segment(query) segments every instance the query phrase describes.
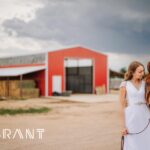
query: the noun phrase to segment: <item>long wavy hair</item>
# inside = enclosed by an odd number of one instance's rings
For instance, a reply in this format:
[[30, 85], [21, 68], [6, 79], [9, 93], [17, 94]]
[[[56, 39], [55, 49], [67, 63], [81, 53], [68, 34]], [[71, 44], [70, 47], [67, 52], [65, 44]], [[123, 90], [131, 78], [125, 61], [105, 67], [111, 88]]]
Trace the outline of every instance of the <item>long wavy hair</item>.
[[150, 73], [150, 62], [148, 62], [147, 67], [148, 73]]
[[145, 82], [146, 83], [145, 90], [145, 98], [148, 104], [150, 105], [150, 100], [149, 102], [150, 94], [150, 60], [147, 64], [147, 68], [148, 74], [146, 75]]
[[[144, 70], [146, 70], [145, 69], [143, 64], [137, 61], [133, 61], [129, 66], [127, 72], [125, 73], [124, 80], [127, 81], [132, 79], [133, 77], [133, 75], [138, 67], [141, 66], [144, 68]], [[145, 71], [144, 72], [144, 73], [143, 80], [145, 76]]]

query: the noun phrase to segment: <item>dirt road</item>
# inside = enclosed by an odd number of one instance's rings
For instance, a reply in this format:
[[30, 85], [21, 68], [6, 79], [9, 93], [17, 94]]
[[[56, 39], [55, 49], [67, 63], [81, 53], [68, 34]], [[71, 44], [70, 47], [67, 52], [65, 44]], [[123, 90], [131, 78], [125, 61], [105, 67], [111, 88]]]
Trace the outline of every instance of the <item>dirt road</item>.
[[13, 116], [0, 116], [0, 133], [2, 136], [2, 129], [10, 128], [13, 132], [17, 128], [23, 131], [27, 128], [32, 129], [43, 128], [46, 130], [43, 134], [43, 139], [36, 138], [31, 140], [32, 139], [21, 139], [17, 135], [15, 139], [6, 139], [0, 138], [0, 149], [5, 150], [120, 150], [120, 124], [118, 111], [119, 107], [119, 103], [117, 102], [90, 103], [68, 102], [55, 101], [48, 99], [38, 99], [36, 100], [32, 100], [13, 102], [15, 101], [4, 102], [0, 102], [0, 107], [28, 107], [32, 106], [33, 107], [46, 106], [52, 108], [52, 111], [46, 114], [33, 114], [35, 115], [30, 114]]

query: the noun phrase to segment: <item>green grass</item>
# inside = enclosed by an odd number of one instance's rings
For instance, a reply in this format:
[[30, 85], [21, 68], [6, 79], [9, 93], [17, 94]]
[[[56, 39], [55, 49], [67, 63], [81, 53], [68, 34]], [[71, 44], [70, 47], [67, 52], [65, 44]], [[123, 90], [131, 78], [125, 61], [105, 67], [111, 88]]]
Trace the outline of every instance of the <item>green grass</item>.
[[0, 108], [0, 115], [6, 115], [6, 114], [10, 115], [25, 114], [30, 114], [41, 113], [45, 113], [51, 110], [52, 109], [45, 107], [41, 107], [43, 108], [35, 108], [21, 109], [23, 108], [14, 109]]

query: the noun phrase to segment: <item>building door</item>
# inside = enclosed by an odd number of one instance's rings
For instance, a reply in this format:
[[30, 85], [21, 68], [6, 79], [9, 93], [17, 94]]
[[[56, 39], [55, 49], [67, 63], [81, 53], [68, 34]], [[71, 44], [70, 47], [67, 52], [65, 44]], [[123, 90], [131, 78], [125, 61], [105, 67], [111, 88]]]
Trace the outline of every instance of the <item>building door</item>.
[[52, 92], [56, 92], [61, 93], [62, 91], [62, 77], [60, 76], [56, 76], [58, 75], [52, 77]]
[[86, 64], [88, 63], [84, 64], [82, 62], [82, 66], [79, 61], [75, 66], [75, 64], [73, 65], [69, 64], [69, 67], [64, 68], [66, 69], [66, 90], [72, 90], [73, 93], [92, 93], [93, 91], [93, 66], [91, 65]]

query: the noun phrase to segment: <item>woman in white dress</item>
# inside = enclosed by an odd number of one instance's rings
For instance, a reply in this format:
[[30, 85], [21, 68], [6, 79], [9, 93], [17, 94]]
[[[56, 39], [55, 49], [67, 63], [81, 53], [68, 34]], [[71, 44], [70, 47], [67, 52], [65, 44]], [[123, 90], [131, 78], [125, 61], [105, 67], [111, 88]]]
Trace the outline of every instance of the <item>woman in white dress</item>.
[[145, 99], [145, 82], [143, 79], [145, 74], [144, 67], [141, 63], [140, 63], [136, 61], [134, 62], [133, 62], [129, 65], [127, 73], [125, 75], [125, 80], [121, 83], [120, 88], [120, 96], [121, 108], [122, 124], [123, 128], [122, 131], [122, 135], [124, 138], [124, 144], [122, 148], [124, 150], [150, 150], [150, 111], [147, 105], [147, 103]]

